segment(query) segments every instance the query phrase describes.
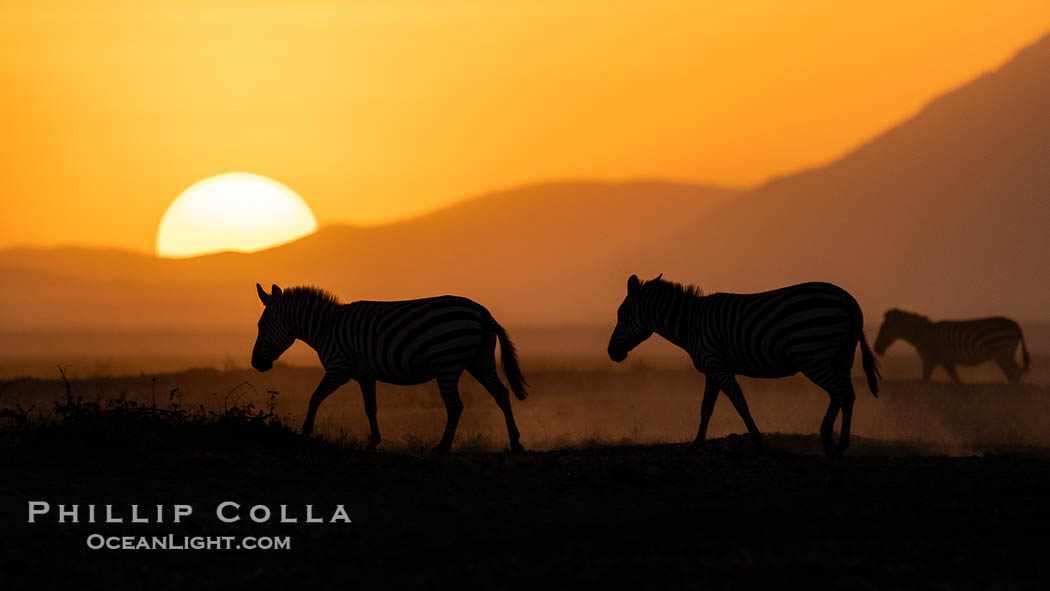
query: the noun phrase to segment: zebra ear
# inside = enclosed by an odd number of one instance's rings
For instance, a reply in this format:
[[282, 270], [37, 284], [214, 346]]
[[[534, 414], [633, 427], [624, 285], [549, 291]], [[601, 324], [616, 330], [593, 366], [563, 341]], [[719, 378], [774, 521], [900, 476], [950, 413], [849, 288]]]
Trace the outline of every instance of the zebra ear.
[[266, 293], [258, 282], [256, 285], [259, 298], [264, 305], [264, 306], [268, 306], [271, 301], [271, 295]]
[[278, 285], [274, 284], [272, 284], [271, 291], [271, 296], [274, 297], [278, 297], [282, 295], [283, 295], [283, 293], [281, 289]]
[[634, 293], [640, 286], [640, 281], [636, 274], [631, 276], [628, 281], [627, 286], [628, 290], [628, 294]]
[[658, 281], [662, 279], [662, 274], [661, 272], [658, 276], [653, 279], [653, 281]]

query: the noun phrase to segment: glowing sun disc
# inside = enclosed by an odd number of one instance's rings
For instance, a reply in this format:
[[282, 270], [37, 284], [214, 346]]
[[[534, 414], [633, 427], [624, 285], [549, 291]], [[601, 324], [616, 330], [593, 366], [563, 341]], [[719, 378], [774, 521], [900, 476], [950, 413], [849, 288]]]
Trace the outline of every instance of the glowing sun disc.
[[316, 231], [317, 225], [313, 213], [302, 198], [286, 186], [269, 178], [244, 172], [235, 172], [218, 175], [201, 180], [182, 192], [171, 204], [163, 216], [157, 236], [156, 249], [157, 256], [177, 258], [223, 251], [252, 252], [291, 241]]

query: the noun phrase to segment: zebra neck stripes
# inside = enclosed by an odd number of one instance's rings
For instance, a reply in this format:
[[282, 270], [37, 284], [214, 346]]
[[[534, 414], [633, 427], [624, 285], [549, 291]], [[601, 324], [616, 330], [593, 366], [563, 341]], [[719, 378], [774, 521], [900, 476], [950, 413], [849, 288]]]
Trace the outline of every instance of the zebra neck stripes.
[[331, 331], [342, 306], [336, 303], [317, 298], [305, 298], [300, 302], [286, 302], [291, 311], [289, 321], [291, 334], [319, 352], [331, 338]]
[[674, 344], [688, 350], [694, 343], [699, 328], [696, 324], [702, 316], [704, 297], [699, 290], [694, 291], [674, 289], [653, 289], [642, 296], [642, 305], [645, 311], [644, 317], [652, 331]]

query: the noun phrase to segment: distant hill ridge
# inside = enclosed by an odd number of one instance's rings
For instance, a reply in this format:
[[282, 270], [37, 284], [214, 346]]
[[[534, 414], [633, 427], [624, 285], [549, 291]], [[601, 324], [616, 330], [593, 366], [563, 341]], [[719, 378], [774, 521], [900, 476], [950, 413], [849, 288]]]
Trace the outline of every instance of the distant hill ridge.
[[11, 291], [0, 292], [0, 303], [7, 303], [0, 325], [21, 329], [100, 328], [104, 327], [139, 328], [207, 329], [254, 324], [255, 306], [253, 287], [255, 282], [290, 284], [309, 283], [329, 287], [347, 299], [397, 299], [438, 292], [467, 293], [480, 300], [497, 299], [507, 289], [533, 301], [535, 282], [581, 274], [617, 254], [656, 241], [668, 228], [681, 229], [719, 202], [737, 193], [733, 190], [657, 181], [614, 183], [574, 181], [538, 184], [470, 199], [421, 217], [376, 227], [329, 226], [297, 241], [255, 253], [222, 253], [175, 260], [115, 249], [48, 248], [0, 250], [0, 272], [14, 279]]

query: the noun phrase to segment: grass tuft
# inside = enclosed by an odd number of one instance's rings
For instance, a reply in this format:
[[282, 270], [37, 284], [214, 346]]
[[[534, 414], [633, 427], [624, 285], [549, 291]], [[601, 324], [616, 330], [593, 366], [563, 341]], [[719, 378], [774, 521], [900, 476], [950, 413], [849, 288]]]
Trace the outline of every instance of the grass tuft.
[[192, 454], [206, 453], [238, 448], [245, 451], [267, 452], [296, 450], [339, 445], [319, 438], [304, 438], [290, 424], [288, 417], [276, 414], [273, 399], [276, 392], [270, 392], [270, 401], [261, 409], [250, 403], [240, 404], [237, 395], [226, 397], [222, 410], [206, 408], [203, 404], [185, 408], [177, 387], [167, 394], [167, 406], [158, 405], [155, 396], [149, 403], [130, 400], [123, 395], [99, 401], [86, 400], [66, 381], [66, 398], [55, 402], [50, 409], [27, 408], [17, 405], [0, 410], [0, 448], [15, 455], [29, 451], [48, 453], [92, 452], [148, 455], [175, 449]]

